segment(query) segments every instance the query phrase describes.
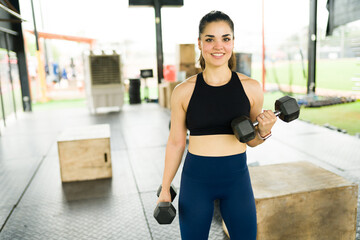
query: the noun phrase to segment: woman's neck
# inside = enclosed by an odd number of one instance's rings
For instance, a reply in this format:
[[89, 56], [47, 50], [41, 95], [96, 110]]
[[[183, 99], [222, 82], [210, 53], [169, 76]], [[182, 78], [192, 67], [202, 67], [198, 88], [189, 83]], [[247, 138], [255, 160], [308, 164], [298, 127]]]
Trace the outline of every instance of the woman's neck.
[[206, 67], [205, 68], [203, 72], [203, 77], [206, 83], [216, 86], [218, 85], [222, 85], [226, 83], [230, 80], [232, 73], [228, 66], [227, 65], [223, 67], [214, 68]]

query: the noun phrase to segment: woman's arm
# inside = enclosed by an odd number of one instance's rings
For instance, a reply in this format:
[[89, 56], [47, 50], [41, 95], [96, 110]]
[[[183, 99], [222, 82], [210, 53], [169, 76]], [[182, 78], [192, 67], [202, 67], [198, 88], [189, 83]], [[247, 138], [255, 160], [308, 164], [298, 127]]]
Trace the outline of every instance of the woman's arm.
[[[246, 79], [246, 92], [251, 104], [250, 117], [252, 122], [258, 121], [258, 125], [256, 129], [255, 138], [247, 143], [247, 146], [254, 147], [264, 142], [265, 141], [259, 137], [261, 136], [263, 137], [271, 133], [271, 130], [277, 119], [274, 113], [270, 110], [264, 110], [264, 113], [262, 110], [264, 98], [262, 88], [260, 84], [256, 80], [250, 79]], [[265, 118], [261, 118], [262, 115]]]
[[183, 107], [183, 101], [185, 97], [187, 88], [184, 86], [185, 82], [177, 86], [174, 90], [171, 97], [171, 126], [166, 148], [165, 161], [165, 165], [163, 175], [162, 188], [165, 193], [170, 193], [170, 185], [172, 181], [176, 174], [182, 159], [186, 144], [186, 136], [187, 130], [185, 121], [186, 117], [186, 113]]

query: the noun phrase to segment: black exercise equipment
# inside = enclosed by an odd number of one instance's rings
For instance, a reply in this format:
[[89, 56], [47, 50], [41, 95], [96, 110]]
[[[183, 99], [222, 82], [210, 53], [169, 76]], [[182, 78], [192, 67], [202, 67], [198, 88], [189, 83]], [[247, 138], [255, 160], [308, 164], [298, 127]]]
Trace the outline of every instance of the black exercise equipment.
[[[177, 194], [176, 189], [171, 183], [170, 190], [170, 192], [172, 201], [173, 201]], [[157, 195], [159, 198], [162, 189], [162, 185], [160, 185], [157, 191]]]
[[[289, 122], [298, 118], [300, 112], [300, 108], [295, 99], [289, 96], [285, 96], [275, 101], [275, 110], [274, 114], [278, 117], [285, 122]], [[231, 122], [232, 129], [236, 137], [240, 142], [245, 143], [255, 138], [255, 127], [259, 124], [256, 120], [253, 124], [248, 116], [242, 116], [235, 119]]]
[[129, 79], [130, 82], [129, 87], [129, 103], [132, 104], [137, 104], [141, 103], [141, 96], [140, 91], [141, 83], [140, 79]]
[[[171, 203], [177, 195], [175, 187], [172, 185], [171, 184], [170, 190], [171, 198], [171, 202], [159, 202], [154, 211], [154, 213], [153, 215], [159, 224], [171, 224], [176, 215], [176, 211], [175, 207]], [[162, 187], [161, 184], [159, 188], [158, 187], [157, 196], [159, 197]]]

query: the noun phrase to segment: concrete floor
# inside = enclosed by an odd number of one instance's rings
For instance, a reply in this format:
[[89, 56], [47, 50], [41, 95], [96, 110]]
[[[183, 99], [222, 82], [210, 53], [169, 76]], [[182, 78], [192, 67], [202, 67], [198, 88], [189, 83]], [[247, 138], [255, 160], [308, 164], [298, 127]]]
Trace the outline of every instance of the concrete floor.
[[[125, 105], [121, 113], [113, 113], [90, 115], [87, 109], [70, 109], [24, 113], [15, 121], [9, 122], [7, 127], [3, 129], [0, 143], [0, 239], [152, 239], [180, 239], [178, 216], [170, 226], [159, 226], [152, 216], [156, 201], [156, 190], [161, 183], [170, 114], [169, 110], [161, 108], [158, 104], [141, 104], [139, 105]], [[360, 139], [297, 120], [288, 125], [278, 120], [273, 130], [273, 137], [260, 146], [247, 151], [249, 165], [261, 165], [297, 161], [308, 161], [342, 176], [355, 183], [360, 184]], [[113, 179], [68, 183], [61, 183], [57, 145], [57, 136], [66, 128], [95, 124], [111, 124], [111, 146]], [[209, 239], [228, 239], [222, 230], [220, 212], [216, 209], [211, 227]], [[179, 187], [182, 165], [173, 182], [175, 187]], [[359, 216], [358, 212], [357, 239], [360, 239]], [[177, 201], [173, 202], [177, 209]]]

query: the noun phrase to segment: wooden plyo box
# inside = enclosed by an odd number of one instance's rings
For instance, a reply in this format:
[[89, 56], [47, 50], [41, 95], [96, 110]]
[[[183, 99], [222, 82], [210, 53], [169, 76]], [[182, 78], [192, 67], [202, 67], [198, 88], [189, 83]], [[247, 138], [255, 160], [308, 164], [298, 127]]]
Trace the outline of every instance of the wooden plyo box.
[[[358, 189], [357, 185], [348, 181], [342, 177], [308, 162], [294, 162], [292, 163], [278, 164], [254, 167], [249, 167], [249, 170], [256, 204], [257, 216], [257, 240], [301, 239], [308, 240], [328, 240], [332, 239], [341, 240], [355, 239], [356, 231], [356, 222]], [[224, 232], [228, 235], [227, 229], [223, 221]]]
[[197, 70], [195, 66], [195, 63], [190, 63], [192, 64], [180, 64], [179, 67], [179, 71], [185, 71], [186, 73], [186, 78], [188, 78], [192, 76], [197, 74]]
[[167, 108], [166, 107], [166, 100], [167, 102], [166, 94], [166, 90], [167, 86], [166, 83], [160, 83], [158, 87], [158, 99], [159, 99], [158, 101], [161, 107]]
[[171, 96], [174, 89], [180, 82], [164, 82], [160, 84], [159, 85], [159, 102], [160, 106], [170, 109], [171, 107]]
[[180, 44], [176, 46], [178, 47], [177, 48], [176, 52], [177, 56], [177, 64], [195, 64], [196, 60], [195, 59], [195, 44]]
[[64, 130], [59, 136], [57, 141], [62, 182], [90, 180], [105, 178], [111, 178], [112, 176], [110, 141], [110, 126], [107, 124], [99, 124], [101, 125], [83, 126], [84, 127], [71, 128]]

